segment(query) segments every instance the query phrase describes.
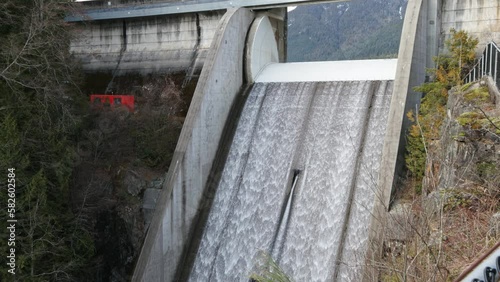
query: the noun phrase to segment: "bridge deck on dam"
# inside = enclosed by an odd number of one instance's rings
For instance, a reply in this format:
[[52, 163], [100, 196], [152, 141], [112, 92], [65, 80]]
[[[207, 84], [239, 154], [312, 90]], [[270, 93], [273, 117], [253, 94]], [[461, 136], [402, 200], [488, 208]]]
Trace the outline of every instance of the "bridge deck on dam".
[[257, 9], [265, 9], [291, 6], [315, 3], [332, 2], [340, 2], [346, 0], [207, 0], [165, 1], [123, 1], [122, 5], [120, 3], [104, 1], [98, 6], [90, 6], [80, 15], [75, 14], [66, 17], [66, 21], [71, 22], [90, 20], [102, 20], [157, 16], [160, 15], [189, 13], [220, 10], [225, 10], [229, 8], [236, 8], [243, 7]]

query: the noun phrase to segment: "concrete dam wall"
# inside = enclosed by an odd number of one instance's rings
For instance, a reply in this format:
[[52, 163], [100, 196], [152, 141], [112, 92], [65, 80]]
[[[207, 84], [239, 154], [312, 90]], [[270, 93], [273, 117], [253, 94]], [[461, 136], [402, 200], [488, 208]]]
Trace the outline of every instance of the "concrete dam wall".
[[481, 53], [487, 43], [491, 41], [500, 42], [500, 1], [496, 0], [442, 0], [442, 21], [441, 28], [443, 36], [441, 46], [444, 47], [444, 40], [450, 36], [450, 29], [453, 28], [457, 30], [464, 30], [473, 36], [479, 39], [478, 53]]
[[131, 73], [149, 74], [154, 73], [169, 73], [183, 71], [189, 69], [193, 71], [200, 71], [206, 58], [220, 20], [225, 11], [214, 11], [177, 15], [159, 16], [146, 18], [74, 23], [75, 36], [71, 43], [71, 52], [82, 61], [84, 71], [93, 72], [99, 71], [110, 72], [116, 71], [116, 75]]

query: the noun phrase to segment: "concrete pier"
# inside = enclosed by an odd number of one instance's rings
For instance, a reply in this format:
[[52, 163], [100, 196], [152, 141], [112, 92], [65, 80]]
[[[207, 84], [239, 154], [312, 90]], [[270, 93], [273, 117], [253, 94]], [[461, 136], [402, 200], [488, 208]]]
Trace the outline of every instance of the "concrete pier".
[[239, 9], [228, 11], [223, 17], [220, 23], [192, 100], [161, 195], [157, 202], [157, 207], [141, 252], [132, 281], [173, 281], [186, 244], [190, 236], [193, 221], [197, 214], [198, 209], [203, 205], [203, 191], [209, 175], [224, 125], [233, 102], [243, 83], [243, 58], [246, 35], [254, 16], [248, 9]]

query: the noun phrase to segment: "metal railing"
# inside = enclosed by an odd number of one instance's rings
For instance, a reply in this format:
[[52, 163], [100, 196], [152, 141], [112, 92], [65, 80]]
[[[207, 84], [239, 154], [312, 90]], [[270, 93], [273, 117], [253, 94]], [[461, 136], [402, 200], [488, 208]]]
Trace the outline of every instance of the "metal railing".
[[159, 4], [167, 4], [165, 5], [174, 4], [180, 5], [187, 4], [194, 4], [215, 2], [217, 1], [213, 0], [187, 0], [189, 1], [181, 0], [77, 0], [73, 2], [79, 3], [88, 9], [105, 8], [129, 7], [134, 7], [138, 5]]
[[496, 282], [500, 275], [500, 242], [497, 242], [495, 246], [482, 255], [477, 259], [463, 272], [453, 282], [477, 282], [481, 281], [486, 282]]
[[480, 58], [478, 58], [476, 63], [471, 70], [465, 77], [464, 82], [467, 83], [479, 80], [484, 76], [488, 76], [492, 77], [498, 87], [500, 88], [500, 82], [498, 68], [500, 65], [500, 48], [493, 41], [487, 44]]

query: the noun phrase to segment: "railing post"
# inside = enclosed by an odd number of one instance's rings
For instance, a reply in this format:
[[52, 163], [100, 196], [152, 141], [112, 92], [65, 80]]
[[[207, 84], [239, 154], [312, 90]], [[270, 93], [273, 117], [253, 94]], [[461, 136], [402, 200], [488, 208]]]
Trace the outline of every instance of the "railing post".
[[490, 53], [489, 58], [489, 75], [492, 76], [493, 76], [492, 66], [493, 52], [493, 46], [491, 43], [487, 46], [489, 46]]
[[485, 68], [486, 64], [485, 60], [486, 54], [485, 56], [486, 52], [486, 50], [483, 54], [482, 59], [482, 67], [481, 74], [481, 78], [485, 75], [486, 71]]
[[496, 48], [495, 53], [495, 58], [494, 73], [494, 80], [497, 81], [497, 72], [498, 56], [499, 52]]
[[487, 44], [486, 47], [484, 51], [485, 51], [485, 75], [488, 75], [488, 63], [489, 49]]
[[480, 76], [482, 76], [482, 72], [483, 62], [484, 52], [479, 59], [478, 68], [478, 72], [477, 74], [479, 80]]
[[479, 80], [480, 75], [481, 77], [482, 71], [482, 55], [479, 59], [477, 73], [477, 77]]

